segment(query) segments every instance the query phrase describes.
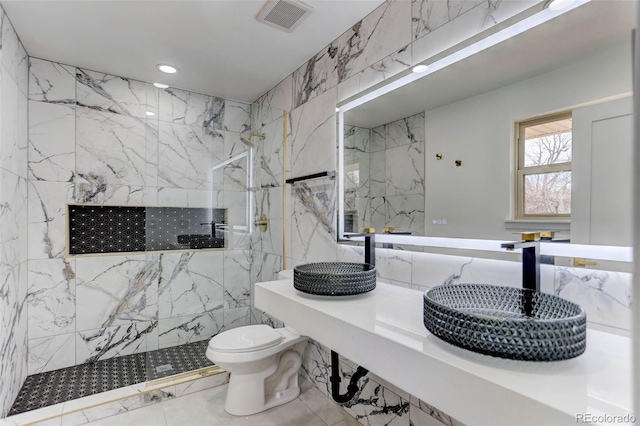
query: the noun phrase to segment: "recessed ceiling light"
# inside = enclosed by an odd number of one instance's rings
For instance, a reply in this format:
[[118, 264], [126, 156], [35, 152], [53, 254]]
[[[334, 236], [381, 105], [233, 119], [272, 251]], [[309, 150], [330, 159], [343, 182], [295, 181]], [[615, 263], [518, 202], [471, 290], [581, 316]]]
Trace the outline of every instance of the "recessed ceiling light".
[[169, 87], [169, 85], [161, 83], [159, 83], [155, 82], [157, 83], [153, 83], [154, 86], [161, 89], [165, 89]]
[[165, 73], [172, 74], [177, 72], [179, 70], [178, 69], [172, 66], [165, 64], [158, 64], [157, 67], [158, 70]]
[[415, 73], [421, 73], [425, 72], [429, 68], [427, 65], [421, 64], [413, 67], [412, 70]]
[[548, 3], [547, 7], [551, 10], [560, 10], [565, 8], [569, 6], [576, 1], [574, 0], [553, 0]]
[[155, 113], [150, 111], [146, 111], [146, 115], [149, 116], [154, 116], [155, 114]]

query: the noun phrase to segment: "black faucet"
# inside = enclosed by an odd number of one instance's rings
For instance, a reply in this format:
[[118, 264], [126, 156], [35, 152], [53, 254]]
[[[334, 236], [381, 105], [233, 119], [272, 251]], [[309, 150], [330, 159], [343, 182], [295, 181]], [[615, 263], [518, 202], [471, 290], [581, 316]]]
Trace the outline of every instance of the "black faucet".
[[363, 233], [361, 234], [351, 234], [344, 236], [348, 239], [355, 237], [359, 237], [364, 236], [364, 249], [365, 247], [364, 263], [370, 264], [371, 266], [375, 266], [375, 233]]
[[[540, 240], [534, 241], [525, 241], [501, 244], [501, 248], [506, 248], [507, 250], [522, 249], [522, 288], [526, 290], [531, 290], [523, 292], [523, 309], [526, 316], [533, 316], [534, 307], [533, 304], [533, 297], [536, 292], [540, 292], [540, 266], [541, 262], [540, 247], [540, 242], [567, 243], [571, 241], [567, 239], [559, 240], [554, 240], [550, 238], [541, 238]], [[551, 260], [543, 263], [553, 263]]]

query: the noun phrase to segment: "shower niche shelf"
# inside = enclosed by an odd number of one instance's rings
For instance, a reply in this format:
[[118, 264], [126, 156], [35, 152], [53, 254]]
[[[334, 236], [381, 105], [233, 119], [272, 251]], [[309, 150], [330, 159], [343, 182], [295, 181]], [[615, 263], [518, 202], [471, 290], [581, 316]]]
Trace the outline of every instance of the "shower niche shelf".
[[67, 210], [68, 255], [118, 253], [223, 248], [227, 247], [227, 209], [223, 208], [144, 207], [138, 206], [85, 205], [68, 204]]

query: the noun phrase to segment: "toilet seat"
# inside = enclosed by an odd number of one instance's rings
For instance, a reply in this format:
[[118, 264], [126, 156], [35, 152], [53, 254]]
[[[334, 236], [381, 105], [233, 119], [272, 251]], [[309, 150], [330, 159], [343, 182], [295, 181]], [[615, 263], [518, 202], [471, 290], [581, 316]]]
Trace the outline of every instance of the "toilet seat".
[[279, 344], [285, 337], [267, 325], [252, 325], [229, 330], [219, 334], [212, 338], [209, 343], [209, 349], [222, 353], [237, 353], [252, 352], [270, 348]]

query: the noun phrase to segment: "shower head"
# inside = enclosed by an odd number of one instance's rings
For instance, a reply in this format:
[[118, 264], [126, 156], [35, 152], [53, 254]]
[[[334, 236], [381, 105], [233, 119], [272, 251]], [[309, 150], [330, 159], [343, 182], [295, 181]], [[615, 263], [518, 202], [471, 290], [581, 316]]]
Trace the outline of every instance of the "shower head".
[[242, 136], [240, 138], [241, 142], [242, 142], [246, 145], [253, 148], [255, 146], [251, 141], [251, 140], [246, 138]]
[[264, 133], [249, 133], [248, 135], [240, 136], [240, 140], [245, 144], [251, 147], [255, 146], [251, 140], [253, 137], [257, 137], [264, 140], [266, 136]]

